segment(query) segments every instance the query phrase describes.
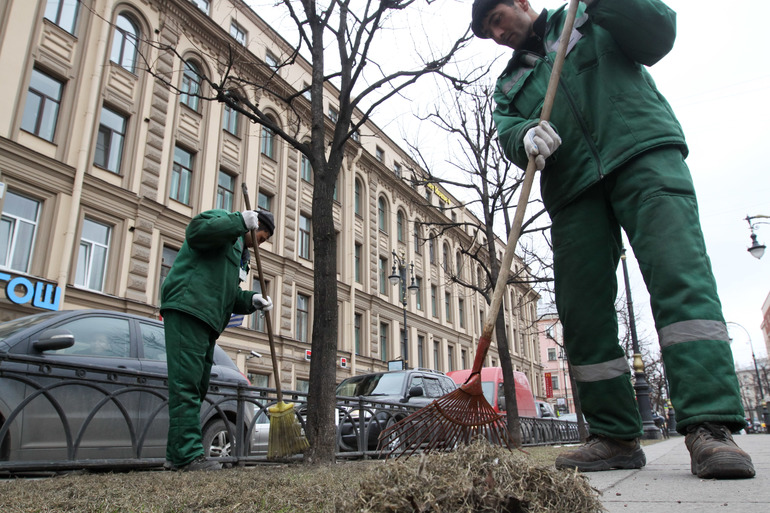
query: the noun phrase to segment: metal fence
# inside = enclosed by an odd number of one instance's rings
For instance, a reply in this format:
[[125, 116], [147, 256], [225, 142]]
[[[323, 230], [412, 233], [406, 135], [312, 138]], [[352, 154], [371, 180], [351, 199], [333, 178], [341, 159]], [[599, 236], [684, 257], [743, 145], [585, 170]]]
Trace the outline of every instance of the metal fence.
[[[0, 360], [0, 472], [54, 471], [103, 468], [116, 469], [161, 467], [164, 463], [168, 408], [167, 376], [128, 369], [117, 370], [87, 365], [52, 364], [44, 358], [6, 354]], [[265, 460], [268, 435], [267, 408], [276, 402], [275, 390], [212, 380], [201, 411], [202, 426], [220, 426], [228, 441], [221, 462], [237, 465], [253, 464]], [[377, 446], [379, 432], [417, 409], [403, 404], [372, 401], [361, 398], [338, 397], [335, 414], [337, 458], [368, 458], [381, 456]], [[579, 442], [577, 423], [548, 419], [520, 418], [524, 445]], [[299, 422], [304, 428], [307, 403], [307, 394], [285, 391], [284, 400], [295, 403]], [[67, 408], [74, 401], [78, 408]]]

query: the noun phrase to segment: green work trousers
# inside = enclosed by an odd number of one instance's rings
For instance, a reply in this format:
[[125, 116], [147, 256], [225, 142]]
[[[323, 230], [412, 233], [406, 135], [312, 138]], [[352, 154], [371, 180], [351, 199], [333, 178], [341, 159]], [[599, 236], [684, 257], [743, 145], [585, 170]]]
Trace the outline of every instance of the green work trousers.
[[713, 275], [702, 235], [692, 178], [679, 150], [672, 147], [646, 152], [591, 187], [552, 217], [552, 233], [557, 311], [564, 328], [564, 341], [571, 367], [575, 375], [582, 408], [592, 433], [625, 439], [641, 436], [642, 428], [625, 352], [618, 342], [618, 321], [615, 305], [618, 290], [617, 271], [622, 245], [621, 228], [626, 232], [647, 287], [677, 421], [677, 430], [684, 434], [688, 426], [708, 421], [722, 423], [735, 430], [743, 427], [745, 420], [730, 346]]
[[166, 459], [178, 467], [184, 465], [204, 454], [200, 419], [201, 404], [208, 389], [215, 345], [219, 334], [204, 322], [191, 315], [175, 310], [163, 310], [164, 319], [168, 372], [169, 404], [169, 427], [166, 454]]

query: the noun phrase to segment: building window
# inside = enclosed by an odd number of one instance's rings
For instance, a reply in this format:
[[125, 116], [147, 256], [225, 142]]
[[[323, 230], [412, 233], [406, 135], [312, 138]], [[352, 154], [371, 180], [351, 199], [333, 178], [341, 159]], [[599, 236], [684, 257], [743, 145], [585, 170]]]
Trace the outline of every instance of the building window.
[[258, 191], [257, 204], [260, 209], [267, 211], [272, 211], [272, 196], [269, 195], [262, 191]]
[[354, 188], [354, 211], [356, 215], [360, 217], [362, 214], [361, 204], [362, 185], [361, 181], [356, 177]]
[[429, 260], [431, 265], [435, 265], [436, 263], [435, 234], [431, 233], [428, 240], [428, 246]]
[[394, 163], [393, 168], [394, 173], [396, 177], [401, 178], [402, 176], [402, 167], [400, 164], [396, 163]]
[[38, 222], [40, 202], [7, 191], [0, 221], [0, 267], [24, 273], [28, 273]]
[[328, 116], [332, 122], [337, 122], [339, 118], [339, 113], [335, 108], [330, 105], [328, 111]]
[[351, 139], [356, 142], [360, 142], [360, 134], [358, 130], [354, 130], [351, 135]]
[[[262, 310], [258, 310], [251, 315], [251, 320], [250, 325], [251, 329], [262, 333], [266, 333], [265, 315]], [[252, 290], [258, 293], [263, 294], [259, 277], [255, 276], [252, 279]], [[266, 280], [267, 295], [269, 296], [270, 282]]]
[[548, 361], [556, 361], [557, 359], [557, 352], [556, 348], [548, 348], [547, 351], [547, 355]]
[[111, 228], [106, 225], [92, 221], [86, 218], [83, 223], [75, 280], [75, 285], [97, 291], [103, 291], [104, 279], [107, 267], [107, 260], [110, 241]]
[[53, 141], [57, 124], [63, 89], [63, 83], [33, 68], [30, 81], [21, 128], [45, 140]]
[[354, 278], [356, 283], [361, 283], [361, 267], [362, 263], [361, 261], [362, 249], [362, 245], [356, 242], [354, 250]]
[[385, 199], [381, 196], [378, 200], [378, 229], [384, 233], [388, 233], [387, 226], [387, 205]]
[[[312, 166], [310, 161], [308, 157], [301, 153], [300, 178], [308, 183], [312, 183]], [[336, 184], [335, 186], [335, 195], [336, 193]]]
[[465, 314], [464, 313], [464, 299], [462, 298], [458, 298], [458, 310], [459, 324], [460, 328], [464, 328], [465, 327], [464, 318]]
[[312, 101], [312, 98], [311, 85], [305, 82], [304, 84], [303, 82], [303, 90], [302, 94], [308, 101]]
[[437, 302], [437, 288], [435, 285], [431, 285], [430, 292], [431, 290], [431, 312], [433, 317], [438, 317]]
[[299, 230], [299, 256], [306, 259], [310, 260], [311, 226], [311, 219], [304, 215], [300, 215]]
[[462, 257], [460, 252], [458, 251], [456, 254], [456, 268], [455, 272], [458, 277], [461, 275], [462, 265]]
[[224, 171], [220, 170], [218, 177], [216, 208], [226, 210], [232, 212], [233, 208], [235, 183], [235, 177], [229, 174]]
[[75, 0], [48, 0], [47, 3], [44, 17], [68, 32], [74, 35], [79, 10], [80, 2]]
[[189, 0], [195, 5], [202, 11], [208, 15], [209, 14], [210, 6], [210, 1], [208, 0]]
[[116, 18], [110, 60], [133, 74], [136, 69], [136, 64], [140, 32], [136, 25], [127, 17], [120, 13]]
[[178, 250], [170, 247], [164, 246], [162, 250], [161, 260], [160, 277], [158, 287], [158, 298], [160, 301], [160, 292], [162, 288], [164, 282], [178, 254]]
[[172, 170], [171, 183], [169, 197], [184, 204], [189, 205], [192, 176], [194, 161], [194, 155], [191, 153], [177, 146], [174, 150], [174, 161]]
[[269, 158], [275, 160], [275, 136], [274, 131], [267, 127], [263, 125], [261, 133], [261, 153]]
[[438, 341], [434, 341], [433, 348], [434, 369], [440, 371], [442, 370], [442, 367], [440, 355], [440, 344]]
[[397, 214], [397, 238], [398, 242], [404, 242], [405, 238], [405, 231], [406, 227], [405, 218], [403, 211], [399, 210]]
[[461, 351], [461, 363], [462, 369], [467, 369], [468, 367], [468, 363], [467, 350], [463, 349]]
[[424, 358], [424, 351], [425, 339], [423, 335], [418, 335], [418, 367], [425, 367]]
[[275, 56], [269, 52], [267, 52], [265, 58], [265, 62], [270, 69], [277, 73], [279, 68], [278, 60], [276, 56]]
[[184, 71], [182, 79], [180, 102], [186, 105], [193, 110], [198, 112], [199, 104], [199, 96], [201, 93], [201, 87], [202, 79], [198, 66], [192, 62], [185, 61]]
[[382, 257], [379, 257], [379, 293], [383, 295], [387, 295], [387, 283], [388, 285], [387, 272], [388, 262], [386, 258]]
[[417, 292], [416, 290], [415, 296], [416, 306], [417, 310], [422, 311], [422, 277], [415, 277], [415, 283], [417, 287]]
[[451, 273], [451, 267], [449, 257], [449, 249], [448, 244], [444, 243], [442, 251], [443, 263], [444, 269], [446, 273]]
[[102, 107], [100, 125], [98, 130], [94, 162], [95, 165], [107, 170], [120, 175], [127, 121], [125, 117], [105, 107]]
[[454, 354], [454, 347], [450, 344], [447, 349], [448, 350], [447, 357], [447, 372], [455, 371], [454, 366], [454, 360], [453, 362]]
[[231, 19], [230, 35], [240, 44], [245, 46], [247, 37], [246, 36], [246, 30], [235, 21]]
[[301, 342], [309, 342], [309, 317], [310, 297], [303, 294], [297, 294], [296, 330], [296, 338]]
[[361, 355], [361, 335], [362, 314], [359, 313], [355, 313], [354, 318], [354, 347], [356, 355]]
[[228, 105], [225, 104], [223, 114], [223, 129], [233, 135], [238, 137], [240, 119], [239, 121], [239, 113]]
[[389, 325], [385, 323], [380, 323], [379, 337], [380, 339], [380, 354], [382, 362], [388, 361], [389, 357], [388, 346], [388, 337]]
[[558, 390], [560, 389], [559, 384], [559, 379], [558, 374], [552, 374], [551, 379], [552, 389], [554, 390]]
[[413, 230], [414, 246], [414, 250], [416, 255], [421, 255], [420, 231], [419, 222], [415, 221]]
[[376, 159], [381, 162], [384, 162], [384, 150], [378, 146], [376, 148], [375, 155]]
[[445, 318], [446, 322], [452, 322], [452, 310], [451, 293], [447, 292], [445, 292]]

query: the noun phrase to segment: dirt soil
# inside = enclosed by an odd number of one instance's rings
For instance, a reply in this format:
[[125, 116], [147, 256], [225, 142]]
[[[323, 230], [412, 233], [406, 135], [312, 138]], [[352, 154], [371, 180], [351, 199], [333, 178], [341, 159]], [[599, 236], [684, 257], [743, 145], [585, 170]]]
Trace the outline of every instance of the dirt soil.
[[551, 447], [528, 448], [528, 454], [491, 447], [485, 443], [461, 448], [451, 453], [415, 456], [407, 460], [344, 462], [329, 466], [309, 466], [302, 464], [274, 464], [209, 472], [144, 471], [117, 473], [73, 473], [42, 478], [0, 478], [0, 511], [4, 513], [67, 512], [90, 513], [192, 513], [257, 512], [283, 513], [346, 512], [378, 513], [383, 512], [434, 512], [463, 513], [467, 512], [588, 513], [603, 511], [596, 492], [584, 477], [574, 472], [557, 471], [552, 464], [556, 456], [564, 448]]

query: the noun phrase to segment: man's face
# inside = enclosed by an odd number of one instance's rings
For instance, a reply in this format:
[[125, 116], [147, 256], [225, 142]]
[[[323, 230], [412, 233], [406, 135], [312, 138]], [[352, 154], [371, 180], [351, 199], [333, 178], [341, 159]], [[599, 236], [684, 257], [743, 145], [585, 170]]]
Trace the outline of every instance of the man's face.
[[483, 31], [497, 44], [515, 49], [521, 48], [532, 33], [533, 20], [532, 11], [529, 7], [526, 0], [515, 0], [513, 6], [506, 3], [499, 3], [488, 12], [483, 22]]
[[[256, 230], [257, 245], [261, 245], [264, 242], [268, 240], [271, 235], [267, 230], [261, 229]], [[246, 247], [253, 247], [252, 232], [248, 230], [244, 236], [244, 239]]]

